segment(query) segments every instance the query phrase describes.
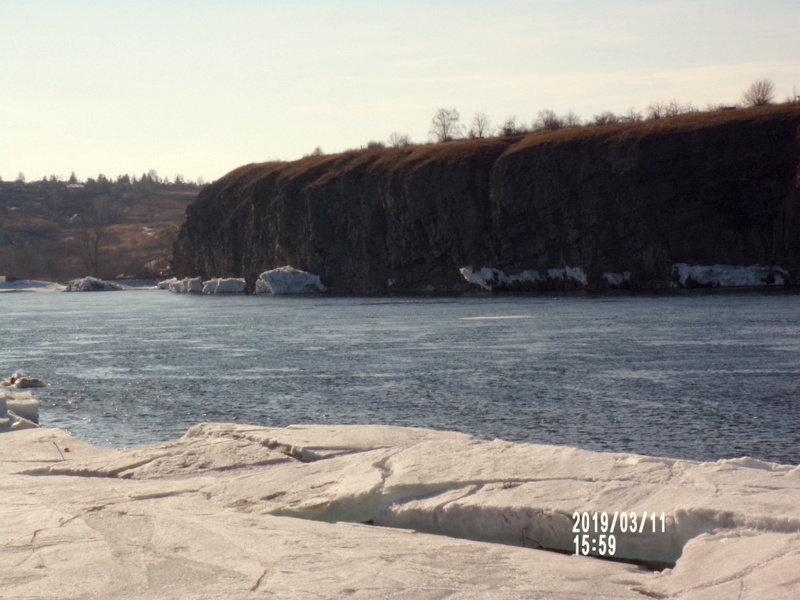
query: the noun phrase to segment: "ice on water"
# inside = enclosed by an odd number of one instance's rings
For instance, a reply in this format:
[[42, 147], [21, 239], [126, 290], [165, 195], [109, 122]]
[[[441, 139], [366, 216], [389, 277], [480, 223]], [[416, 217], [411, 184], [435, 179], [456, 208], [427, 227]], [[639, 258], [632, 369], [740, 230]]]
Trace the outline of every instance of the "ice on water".
[[184, 279], [173, 278], [163, 281], [157, 284], [157, 287], [168, 290], [174, 293], [202, 293], [203, 287], [202, 279], [198, 277], [194, 277], [192, 278], [182, 278]]
[[0, 293], [9, 292], [57, 292], [64, 291], [65, 285], [48, 281], [30, 280], [15, 280], [13, 281], [0, 281]]
[[257, 294], [272, 294], [276, 295], [287, 294], [298, 294], [321, 293], [327, 291], [327, 287], [322, 283], [319, 276], [295, 268], [288, 265], [261, 273], [257, 281], [255, 290]]
[[710, 287], [743, 287], [784, 286], [788, 280], [789, 276], [786, 270], [778, 266], [770, 266], [752, 265], [748, 266], [730, 265], [691, 265], [683, 263], [673, 264], [673, 275], [676, 286], [685, 287], [695, 285]]
[[552, 268], [540, 271], [533, 269], [510, 275], [499, 269], [490, 267], [482, 267], [477, 269], [471, 266], [465, 266], [458, 270], [466, 281], [487, 290], [503, 289], [519, 285], [544, 283], [549, 282], [571, 282], [583, 286], [587, 286], [587, 274], [579, 267]]
[[119, 291], [124, 289], [124, 287], [114, 282], [102, 280], [91, 276], [84, 277], [72, 280], [66, 283], [63, 291], [71, 292], [104, 291]]
[[[673, 287], [766, 287], [786, 285], [789, 278], [788, 272], [780, 266], [742, 265], [691, 265], [682, 263], [672, 265]], [[517, 274], [510, 275], [499, 269], [490, 267], [475, 268], [467, 265], [459, 270], [465, 280], [486, 290], [494, 290], [534, 284], [561, 282], [570, 282], [585, 287], [588, 283], [587, 274], [579, 267], [568, 267], [543, 270], [525, 270]], [[601, 274], [605, 285], [610, 288], [628, 287], [634, 281], [630, 270], [619, 273], [607, 272]]]
[[[255, 284], [255, 293], [275, 295], [321, 293], [327, 291], [327, 287], [322, 283], [319, 276], [288, 266], [262, 272]], [[157, 287], [176, 293], [231, 294], [241, 294], [247, 291], [246, 281], [242, 278], [214, 278], [204, 281], [198, 277], [181, 279], [173, 278], [158, 283]]]
[[203, 294], [241, 294], [246, 292], [246, 284], [244, 278], [213, 278], [203, 282], [202, 291]]
[[[0, 435], [0, 516], [7, 525], [0, 541], [0, 565], [16, 565], [0, 587], [0, 597], [58, 598], [66, 592], [85, 597], [118, 597], [137, 589], [141, 597], [244, 597], [253, 592], [284, 598], [660, 598], [791, 598], [800, 595], [800, 468], [745, 458], [705, 463], [628, 454], [592, 452], [576, 448], [479, 440], [462, 433], [384, 426], [294, 426], [278, 429], [228, 424], [202, 424], [175, 441], [124, 450], [97, 449], [54, 429], [23, 431]], [[574, 553], [574, 513], [664, 514], [665, 531], [616, 532], [618, 558], [677, 564], [659, 572], [633, 565], [545, 551], [544, 547]]]

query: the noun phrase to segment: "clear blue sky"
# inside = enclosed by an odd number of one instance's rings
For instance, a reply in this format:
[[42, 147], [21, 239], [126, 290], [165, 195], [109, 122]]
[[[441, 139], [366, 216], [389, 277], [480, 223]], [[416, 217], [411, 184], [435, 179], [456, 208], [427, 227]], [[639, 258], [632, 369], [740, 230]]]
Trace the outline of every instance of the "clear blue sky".
[[371, 140], [385, 141], [393, 131], [409, 134], [413, 141], [427, 141], [432, 114], [439, 107], [456, 107], [465, 122], [477, 111], [485, 111], [496, 125], [513, 114], [523, 123], [531, 123], [539, 110], [572, 111], [587, 119], [604, 110], [645, 109], [650, 102], [674, 99], [703, 108], [709, 103], [736, 103], [753, 79], [772, 78], [780, 100], [800, 91], [800, 0], [571, 1], [567, 0], [467, 0], [463, 1], [295, 0], [0, 0], [0, 177], [12, 181], [22, 171], [29, 180], [74, 172], [81, 178], [156, 170], [162, 176], [212, 180], [245, 163], [301, 157], [319, 146], [328, 153], [359, 147]]

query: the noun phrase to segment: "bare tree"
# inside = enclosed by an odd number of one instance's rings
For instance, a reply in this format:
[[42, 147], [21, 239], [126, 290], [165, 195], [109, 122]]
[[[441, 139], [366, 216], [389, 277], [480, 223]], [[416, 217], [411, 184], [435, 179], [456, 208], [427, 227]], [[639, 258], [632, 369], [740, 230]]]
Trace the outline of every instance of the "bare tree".
[[660, 102], [653, 102], [648, 105], [647, 110], [647, 119], [651, 120], [655, 120], [663, 118], [666, 116], [666, 110], [664, 104]]
[[743, 95], [743, 103], [747, 106], [762, 106], [771, 104], [775, 96], [774, 83], [768, 79], [760, 79], [752, 83], [745, 91]]
[[562, 119], [565, 127], [570, 127], [568, 128], [577, 127], [581, 127], [582, 123], [581, 117], [570, 110]]
[[540, 110], [533, 125], [534, 130], [539, 131], [543, 130], [546, 131], [551, 131], [563, 128], [564, 126], [564, 122], [552, 109]]
[[460, 136], [462, 128], [459, 123], [460, 117], [458, 111], [454, 108], [449, 109], [441, 108], [435, 112], [432, 120], [430, 134], [434, 137], [437, 142], [442, 142], [452, 140]]
[[394, 132], [390, 134], [388, 142], [391, 147], [395, 148], [408, 147], [411, 143], [410, 138], [408, 134], [402, 134], [398, 132]]
[[687, 113], [697, 112], [696, 108], [690, 104], [682, 104], [678, 101], [674, 99], [667, 102], [659, 102], [651, 103], [647, 109], [647, 118], [653, 120], [675, 116]]
[[594, 116], [593, 120], [593, 124], [598, 125], [606, 125], [615, 124], [620, 122], [620, 118], [616, 114], [611, 111], [605, 111]]
[[519, 134], [524, 132], [523, 128], [518, 125], [517, 117], [512, 115], [507, 118], [498, 128], [498, 134], [500, 135], [507, 136]]
[[490, 120], [487, 114], [482, 111], [478, 111], [473, 117], [469, 132], [469, 137], [474, 138], [482, 138], [489, 135], [490, 127]]
[[685, 114], [698, 112], [698, 109], [690, 103], [683, 104], [673, 98], [667, 105], [668, 116], [675, 116], [681, 114]]
[[638, 122], [643, 120], [643, 116], [641, 112], [632, 107], [620, 118], [624, 122]]

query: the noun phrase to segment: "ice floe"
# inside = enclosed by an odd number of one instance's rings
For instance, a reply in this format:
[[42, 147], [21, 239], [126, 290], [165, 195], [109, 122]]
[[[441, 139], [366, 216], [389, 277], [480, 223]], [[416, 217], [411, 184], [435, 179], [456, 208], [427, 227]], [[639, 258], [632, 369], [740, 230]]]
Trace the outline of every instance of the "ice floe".
[[9, 281], [0, 281], [0, 293], [7, 292], [59, 292], [64, 291], [65, 286], [59, 283], [35, 280], [11, 280]]
[[[191, 429], [179, 440], [124, 450], [97, 449], [56, 430], [19, 431], [0, 436], [0, 515], [5, 527], [0, 542], [0, 564], [15, 565], [5, 577], [0, 597], [171, 597], [244, 597], [254, 592], [285, 598], [556, 598], [795, 598], [800, 592], [796, 571], [800, 556], [800, 468], [744, 458], [706, 463], [627, 454], [591, 452], [574, 448], [479, 440], [461, 433], [386, 426], [294, 426], [278, 429], [228, 424], [202, 424]], [[614, 535], [616, 558], [667, 566], [661, 572], [575, 554], [575, 543], [597, 547]]]
[[115, 291], [124, 290], [123, 286], [113, 282], [99, 279], [91, 276], [81, 278], [72, 280], [64, 284], [64, 291], [69, 292], [106, 291]]
[[117, 280], [103, 280], [92, 277], [83, 277], [63, 283], [33, 280], [20, 280], [0, 281], [0, 293], [7, 292], [52, 292], [75, 291], [86, 291], [149, 290], [156, 289], [154, 280], [122, 278]]
[[179, 281], [179, 279], [175, 277], [159, 281], [155, 285], [156, 289], [169, 290], [170, 285]]
[[174, 278], [160, 282], [156, 285], [163, 290], [165, 286], [170, 292], [177, 293], [190, 293], [197, 294], [202, 293], [203, 289], [202, 279], [198, 277], [186, 278], [180, 279]]
[[19, 389], [26, 388], [36, 388], [45, 387], [48, 385], [39, 379], [28, 376], [25, 372], [19, 371], [15, 371], [12, 375], [0, 382], [0, 386], [5, 387], [11, 387]]
[[327, 291], [327, 287], [322, 283], [319, 276], [295, 268], [288, 265], [261, 273], [256, 282], [255, 293], [260, 294], [272, 294], [276, 295], [289, 294], [306, 294], [321, 293]]
[[582, 287], [587, 287], [587, 276], [581, 267], [572, 267], [554, 268], [543, 270], [524, 270], [517, 274], [509, 275], [502, 270], [490, 267], [482, 267], [478, 269], [471, 266], [466, 266], [459, 269], [459, 271], [466, 281], [489, 291], [494, 291], [510, 289], [527, 289], [541, 287], [569, 287], [573, 286]]
[[140, 279], [128, 277], [119, 277], [112, 282], [120, 285], [125, 291], [145, 291], [158, 289], [156, 280], [152, 279]]
[[785, 269], [779, 266], [769, 266], [753, 265], [749, 266], [731, 265], [691, 265], [684, 263], [677, 263], [672, 266], [673, 278], [673, 285], [677, 287], [742, 287], [785, 286], [789, 280], [789, 274]]
[[246, 284], [244, 278], [213, 278], [202, 283], [202, 294], [241, 294], [246, 292]]
[[621, 273], [609, 272], [604, 272], [602, 275], [604, 281], [607, 287], [613, 289], [617, 289], [629, 287], [631, 283], [631, 275], [630, 271], [625, 271]]

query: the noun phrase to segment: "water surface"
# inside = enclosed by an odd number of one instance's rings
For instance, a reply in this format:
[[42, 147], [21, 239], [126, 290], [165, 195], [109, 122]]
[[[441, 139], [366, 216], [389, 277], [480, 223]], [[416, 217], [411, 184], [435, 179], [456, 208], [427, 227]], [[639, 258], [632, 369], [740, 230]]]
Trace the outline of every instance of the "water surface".
[[755, 293], [722, 295], [418, 298], [220, 297], [175, 295], [160, 291], [0, 295], [1, 374], [24, 370], [53, 384], [35, 393], [42, 401], [41, 424], [61, 427], [86, 440], [105, 446], [126, 446], [174, 438], [199, 421], [228, 421], [273, 426], [295, 423], [377, 423], [459, 430], [483, 437], [706, 460], [746, 455], [779, 462], [800, 463], [800, 296]]

